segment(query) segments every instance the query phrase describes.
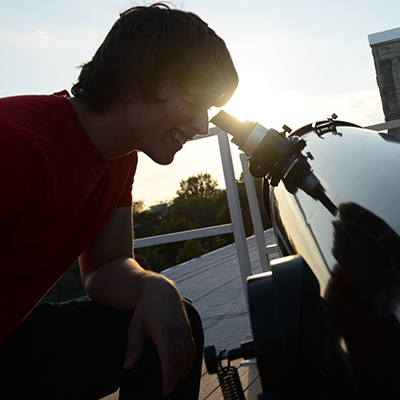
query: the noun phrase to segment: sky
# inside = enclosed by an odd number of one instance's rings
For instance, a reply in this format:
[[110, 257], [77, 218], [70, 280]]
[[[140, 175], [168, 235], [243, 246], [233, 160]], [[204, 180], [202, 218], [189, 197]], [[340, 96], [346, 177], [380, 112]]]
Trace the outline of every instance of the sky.
[[[368, 35], [400, 27], [400, 2], [396, 0], [337, 0], [333, 1], [311, 0], [245, 0], [177, 0], [170, 2], [177, 8], [196, 13], [226, 42], [239, 74], [239, 87], [231, 100], [223, 109], [243, 121], [247, 119], [278, 130], [285, 124], [294, 130], [317, 120], [323, 120], [335, 113], [343, 120], [366, 126], [384, 121], [381, 102]], [[150, 4], [143, 1], [117, 0], [0, 0], [0, 97], [24, 94], [48, 94], [65, 89], [69, 90], [79, 74], [79, 65], [89, 61], [121, 12], [133, 6]], [[147, 206], [170, 200], [174, 197], [181, 181], [201, 172], [209, 172], [221, 188], [225, 188], [217, 137], [187, 143], [170, 166], [159, 166], [141, 153], [134, 186], [134, 200], [144, 200]], [[240, 174], [239, 150], [231, 145], [236, 177]], [[210, 110], [210, 116], [215, 115], [218, 110]]]

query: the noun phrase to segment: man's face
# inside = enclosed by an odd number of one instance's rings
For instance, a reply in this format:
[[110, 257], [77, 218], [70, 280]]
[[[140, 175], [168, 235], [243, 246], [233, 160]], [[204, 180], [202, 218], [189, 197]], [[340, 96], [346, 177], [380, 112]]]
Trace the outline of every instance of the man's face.
[[125, 110], [126, 134], [126, 138], [134, 148], [142, 151], [156, 162], [164, 165], [169, 164], [173, 161], [175, 153], [180, 150], [185, 143], [196, 135], [205, 135], [209, 132], [208, 109], [209, 105], [205, 104], [200, 104], [195, 100], [195, 90], [184, 93], [174, 88], [171, 84], [167, 84], [159, 91], [158, 98], [162, 101], [150, 100], [142, 100], [134, 99], [126, 103]]

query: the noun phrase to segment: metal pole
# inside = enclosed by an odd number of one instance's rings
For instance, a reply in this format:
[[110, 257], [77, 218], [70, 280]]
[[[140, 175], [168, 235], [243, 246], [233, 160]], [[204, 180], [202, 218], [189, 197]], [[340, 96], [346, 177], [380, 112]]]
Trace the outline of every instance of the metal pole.
[[247, 245], [239, 198], [234, 172], [231, 152], [227, 133], [219, 129], [218, 134], [217, 132], [219, 143], [222, 163], [226, 186], [228, 201], [237, 253], [241, 272], [242, 282], [245, 293], [246, 303], [247, 301], [247, 277], [252, 275], [252, 270]]
[[263, 273], [270, 271], [269, 255], [266, 252], [266, 244], [262, 222], [261, 215], [257, 198], [253, 176], [250, 173], [248, 167], [248, 161], [247, 157], [244, 153], [240, 153], [240, 159], [242, 164], [245, 186], [248, 199], [253, 226], [261, 265]]

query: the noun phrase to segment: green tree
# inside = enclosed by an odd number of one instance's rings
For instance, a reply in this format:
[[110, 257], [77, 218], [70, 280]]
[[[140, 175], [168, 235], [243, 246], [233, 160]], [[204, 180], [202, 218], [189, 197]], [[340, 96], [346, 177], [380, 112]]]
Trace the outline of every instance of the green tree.
[[[246, 189], [244, 179], [243, 173], [241, 173], [240, 177], [236, 180], [243, 221], [246, 236], [254, 235], [254, 232]], [[264, 204], [262, 194], [262, 190], [263, 178], [253, 178], [255, 186], [262, 221], [264, 230], [271, 227], [271, 223], [267, 215]], [[223, 224], [229, 223], [231, 222], [228, 202], [226, 202], [224, 207], [219, 212], [217, 216], [217, 224]], [[232, 236], [226, 240], [229, 240], [234, 237]]]
[[191, 176], [185, 180], [181, 180], [180, 185], [180, 189], [176, 191], [179, 199], [186, 199], [194, 196], [211, 197], [217, 193], [218, 184], [217, 180], [213, 179], [209, 173], [200, 173], [196, 176]]
[[[215, 199], [219, 197], [220, 190], [218, 188], [218, 184], [217, 180], [213, 179], [209, 173], [201, 173], [196, 176], [191, 176], [187, 179], [180, 182], [180, 189], [176, 192], [178, 196], [174, 198], [170, 207], [170, 215], [175, 218], [184, 217], [188, 220], [195, 222], [197, 226], [201, 228], [216, 225], [217, 223], [216, 219], [219, 210], [214, 202]], [[208, 251], [211, 251], [214, 247], [215, 238], [211, 237], [201, 239], [202, 246]]]
[[155, 228], [160, 226], [163, 220], [161, 211], [154, 212], [150, 212], [150, 210], [146, 210], [134, 215], [133, 216], [134, 237], [137, 238], [150, 237], [155, 235]]
[[185, 199], [175, 199], [173, 203], [170, 208], [170, 213], [171, 217], [175, 218], [179, 218], [184, 217], [189, 221], [195, 222], [198, 227], [212, 226], [216, 224], [216, 219], [217, 211], [213, 204], [213, 200], [209, 198], [204, 197], [200, 195], [196, 195]]
[[225, 189], [221, 190], [213, 197], [213, 205], [216, 210], [217, 210], [217, 214], [228, 204], [227, 193]]
[[[231, 223], [231, 219], [230, 214], [229, 207], [227, 203], [225, 203], [223, 207], [220, 211], [217, 216], [217, 224], [220, 225], [227, 224]], [[229, 233], [220, 238], [219, 243], [221, 247], [230, 244], [234, 242], [234, 238], [233, 233]]]
[[176, 264], [179, 264], [200, 256], [206, 253], [206, 251], [202, 245], [200, 241], [201, 240], [195, 239], [197, 240], [189, 240], [185, 242], [184, 246], [180, 249], [176, 258]]
[[158, 235], [170, 233], [183, 231], [188, 230], [195, 229], [198, 227], [196, 223], [187, 219], [185, 216], [176, 218], [172, 217], [168, 220], [162, 220], [160, 227], [155, 227], [155, 234]]
[[[180, 217], [170, 217], [169, 220], [163, 220], [160, 226], [155, 228], [155, 234], [158, 235], [189, 230], [199, 228], [195, 221], [190, 221], [184, 216]], [[179, 242], [171, 243], [163, 245], [158, 246], [159, 254], [163, 256], [166, 268], [168, 268], [175, 265], [175, 261], [179, 251], [184, 245], [185, 241], [181, 241]]]
[[214, 199], [218, 198], [220, 192], [217, 180], [213, 179], [209, 173], [201, 173], [196, 176], [191, 176], [185, 180], [181, 180], [180, 185], [180, 189], [176, 191], [178, 196], [173, 199], [170, 209], [170, 213], [174, 218], [185, 216], [188, 220], [195, 221], [198, 226], [201, 227], [212, 226], [216, 224], [216, 217], [219, 210], [215, 206]]
[[144, 200], [135, 200], [137, 201], [133, 201], [132, 208], [132, 215], [134, 216], [143, 212], [145, 208], [145, 204]]
[[160, 272], [167, 268], [166, 264], [164, 260], [164, 256], [160, 253], [160, 249], [156, 246], [147, 247], [143, 248], [135, 249], [135, 258], [138, 262], [143, 268], [151, 270], [155, 272]]

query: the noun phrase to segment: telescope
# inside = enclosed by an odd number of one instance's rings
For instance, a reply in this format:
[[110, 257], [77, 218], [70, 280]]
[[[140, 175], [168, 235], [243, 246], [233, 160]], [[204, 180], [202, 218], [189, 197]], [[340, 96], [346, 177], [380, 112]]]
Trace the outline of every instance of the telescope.
[[218, 374], [225, 399], [245, 399], [238, 376], [230, 361], [241, 358], [256, 358], [262, 387], [258, 400], [400, 398], [400, 160], [400, 140], [391, 134], [374, 132], [351, 123], [337, 120], [336, 115], [292, 131], [285, 125], [280, 132], [250, 121], [241, 122], [222, 111], [211, 120], [217, 127], [233, 136], [232, 141], [247, 155], [250, 174], [263, 179], [263, 200], [274, 230], [281, 257], [271, 262], [271, 271], [249, 277], [247, 281], [248, 308], [253, 339], [233, 349], [217, 352], [213, 345], [205, 348], [205, 361], [209, 372]]

